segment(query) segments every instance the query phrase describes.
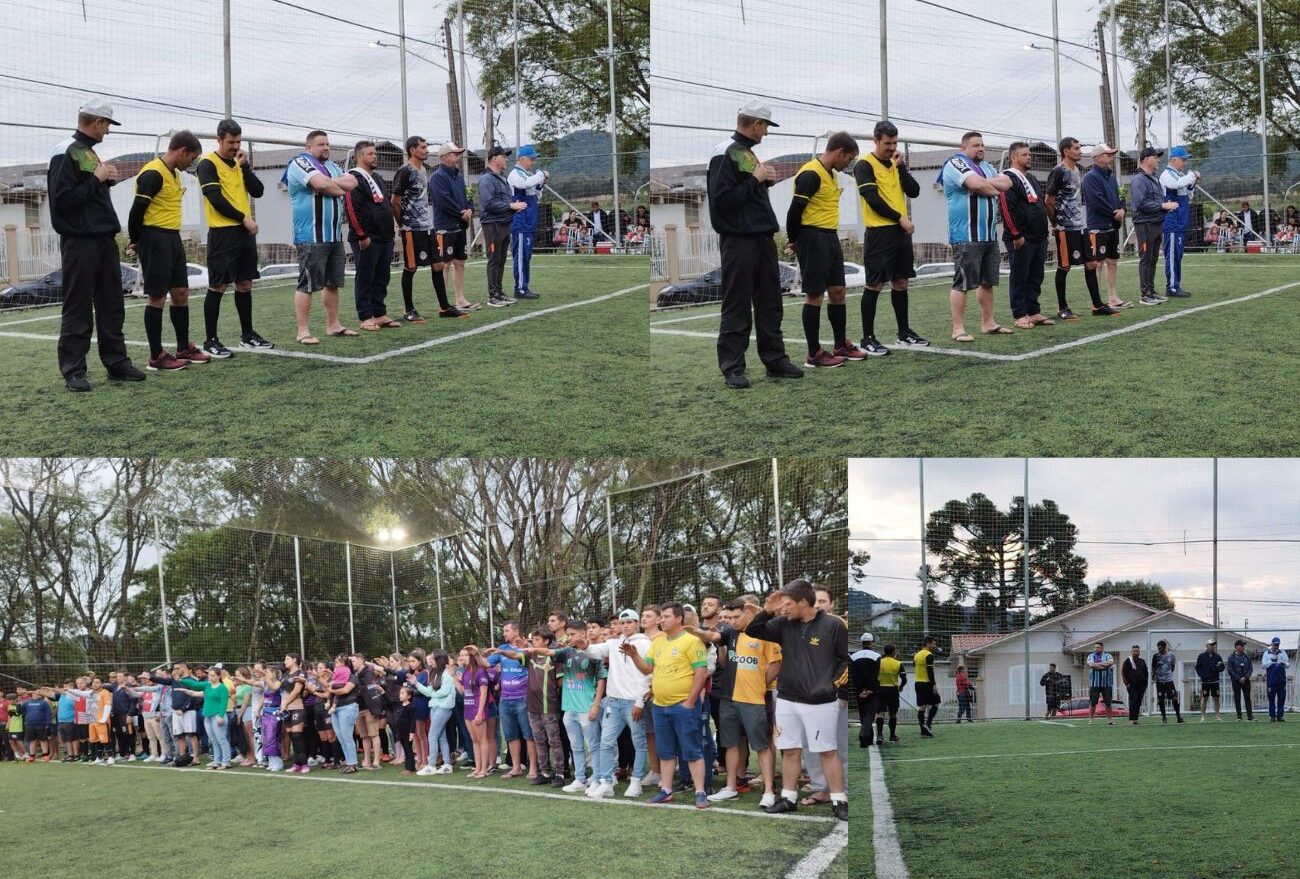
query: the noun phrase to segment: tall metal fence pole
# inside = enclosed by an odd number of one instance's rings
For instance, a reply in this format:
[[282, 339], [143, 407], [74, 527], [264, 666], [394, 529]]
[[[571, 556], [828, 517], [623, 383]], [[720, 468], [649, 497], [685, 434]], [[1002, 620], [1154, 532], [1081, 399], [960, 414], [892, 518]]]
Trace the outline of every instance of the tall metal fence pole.
[[515, 145], [516, 151], [522, 143], [521, 124], [521, 105], [522, 101], [520, 83], [519, 52], [519, 23], [518, 0], [513, 0], [512, 11], [512, 19], [514, 28], [513, 53], [514, 96], [515, 112]]
[[887, 0], [879, 0], [880, 52], [880, 92], [881, 118], [886, 121], [889, 117], [888, 60], [887, 13]]
[[[1112, 105], [1114, 118], [1114, 126], [1116, 141], [1116, 148], [1122, 150], [1122, 139], [1120, 135], [1120, 120], [1121, 114], [1119, 102], [1120, 90], [1118, 71], [1117, 13], [1116, 9], [1117, 0], [1112, 0], [1109, 12], [1109, 24], [1111, 44], [1111, 60], [1112, 66], [1111, 75], [1113, 95]], [[1137, 148], [1140, 150], [1143, 145], [1139, 144]]]
[[404, 141], [409, 135], [408, 90], [407, 81], [407, 56], [404, 8], [404, 0], [399, 0], [398, 5], [399, 32], [400, 80], [402, 137]]
[[300, 544], [299, 539], [296, 535], [293, 539], [295, 562], [296, 599], [300, 646], [300, 657], [302, 661], [306, 661], [305, 638], [305, 631], [302, 602], [302, 586], [300, 556]]
[[1220, 624], [1219, 602], [1218, 595], [1218, 572], [1219, 538], [1218, 522], [1219, 516], [1218, 489], [1218, 461], [1217, 457], [1212, 460], [1213, 490], [1212, 488], [1213, 508], [1212, 570], [1213, 613], [1214, 633], [1217, 639]]
[[1060, 71], [1060, 53], [1058, 0], [1053, 0], [1052, 4], [1053, 64], [1053, 76], [1055, 104], [1055, 131], [1058, 144], [1062, 138], [1062, 117]]
[[612, 507], [610, 497], [607, 493], [605, 499], [607, 536], [607, 544], [609, 563], [610, 595], [611, 599], [610, 614], [618, 614], [617, 592], [615, 582], [615, 566], [612, 521]]
[[924, 468], [924, 458], [918, 458], [918, 467], [919, 512], [920, 524], [920, 576], [922, 588], [921, 602], [922, 606], [922, 636], [929, 633], [928, 608], [928, 565], [926, 559], [926, 551], [925, 528], [926, 524], [925, 507]]
[[231, 0], [223, 0], [223, 67], [224, 107], [225, 117], [230, 119], [233, 115], [232, 106], [232, 71], [231, 48]]
[[433, 545], [435, 557], [435, 577], [438, 614], [439, 644], [441, 649], [446, 650], [443, 612], [440, 553], [437, 544], [434, 540]]
[[613, 195], [613, 219], [615, 231], [615, 241], [613, 247], [620, 247], [622, 240], [622, 234], [620, 218], [619, 191], [617, 102], [616, 93], [614, 36], [613, 29], [612, 0], [606, 0], [607, 11], [609, 83], [610, 93], [610, 131]]
[[164, 580], [164, 559], [160, 535], [159, 517], [155, 516], [153, 520], [154, 528], [155, 552], [158, 558], [157, 562], [160, 606], [164, 645], [164, 654], [167, 664], [171, 665], [171, 657], [169, 637], [169, 622]]
[[1263, 214], [1265, 229], [1265, 248], [1272, 245], [1271, 223], [1269, 209], [1269, 181], [1267, 131], [1267, 106], [1266, 95], [1263, 8], [1263, 0], [1257, 0], [1258, 59], [1260, 100], [1259, 130], [1261, 142], [1261, 154], [1263, 177]]
[[345, 557], [348, 607], [350, 642], [350, 649], [354, 654], [356, 651], [353, 604], [353, 599], [350, 542], [345, 542]]
[[486, 587], [487, 607], [489, 620], [488, 643], [492, 643], [494, 630], [492, 587], [491, 545], [489, 535], [490, 522], [485, 521], [484, 530], [484, 555], [486, 575]]
[[782, 588], [785, 584], [781, 518], [780, 509], [779, 474], [778, 462], [775, 457], [771, 459], [772, 469], [775, 529], [775, 540], [777, 567], [777, 587]]
[[390, 550], [389, 554], [390, 558], [390, 569], [391, 603], [394, 637], [394, 652], [400, 652], [400, 645], [396, 598], [395, 562], [393, 552]]
[[1172, 91], [1170, 31], [1169, 13], [1170, 7], [1169, 0], [1164, 1], [1164, 23], [1165, 73], [1165, 91], [1167, 136], [1166, 149], [1172, 148], [1173, 144], [1172, 125]]
[[1024, 690], [1025, 720], [1030, 720], [1030, 665], [1029, 610], [1030, 587], [1029, 530], [1030, 526], [1029, 495], [1029, 459], [1025, 458], [1023, 463], [1024, 471], [1023, 519], [1022, 542], [1023, 572], [1023, 610], [1024, 614], [1023, 625], [1024, 655]]

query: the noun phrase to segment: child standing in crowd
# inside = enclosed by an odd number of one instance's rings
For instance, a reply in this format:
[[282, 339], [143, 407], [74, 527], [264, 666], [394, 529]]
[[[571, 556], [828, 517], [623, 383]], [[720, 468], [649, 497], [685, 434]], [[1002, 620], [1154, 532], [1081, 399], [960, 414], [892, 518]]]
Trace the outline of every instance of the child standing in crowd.
[[397, 744], [402, 750], [404, 762], [402, 776], [411, 776], [416, 774], [415, 763], [415, 750], [412, 743], [414, 710], [412, 700], [414, 685], [403, 684], [398, 687], [398, 705], [393, 717], [393, 728]]
[[260, 732], [260, 755], [265, 760], [268, 771], [278, 772], [284, 769], [281, 741], [280, 707], [281, 703], [281, 683], [277, 670], [273, 667], [268, 667], [264, 670], [261, 691], [261, 711], [259, 716]]

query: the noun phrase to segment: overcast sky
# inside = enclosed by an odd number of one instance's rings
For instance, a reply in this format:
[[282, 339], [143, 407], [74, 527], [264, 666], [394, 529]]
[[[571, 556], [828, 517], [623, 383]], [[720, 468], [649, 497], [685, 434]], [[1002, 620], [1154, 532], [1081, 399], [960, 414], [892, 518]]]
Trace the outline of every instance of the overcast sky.
[[[109, 98], [124, 131], [160, 132], [187, 127], [212, 131], [223, 107], [222, 4], [216, 0], [184, 4], [163, 0], [0, 0], [0, 74], [43, 80], [57, 85], [37, 85], [0, 77], [0, 124], [0, 157], [0, 165], [45, 161], [53, 145], [73, 126], [82, 96], [91, 91], [111, 92], [140, 100]], [[235, 116], [244, 120], [244, 134], [298, 139], [314, 126], [329, 130], [335, 144], [351, 145], [361, 135], [397, 139], [401, 136], [399, 50], [368, 45], [372, 39], [395, 44], [396, 39], [266, 0], [232, 0], [233, 107]], [[449, 138], [445, 70], [408, 54], [409, 129], [437, 142]], [[394, 32], [398, 31], [398, 0], [295, 0], [297, 5]], [[442, 44], [441, 21], [457, 0], [406, 0], [406, 35]], [[154, 147], [154, 138], [131, 138], [115, 133], [104, 147], [108, 156]], [[477, 94], [469, 91], [469, 147], [481, 146], [484, 127]], [[445, 50], [408, 40], [408, 51], [445, 65]], [[205, 114], [147, 106], [146, 99], [212, 110]], [[501, 141], [514, 143], [514, 111], [503, 112]], [[21, 129], [11, 123], [58, 126], [52, 130]], [[530, 120], [526, 109], [522, 115], [525, 140]], [[250, 121], [254, 115], [286, 124]], [[470, 77], [477, 75], [478, 65], [470, 58]], [[510, 4], [499, 6], [508, 17]]]
[[[1166, 459], [1067, 460], [1030, 460], [1030, 503], [1052, 498], [1080, 530], [1077, 551], [1089, 561], [1088, 584], [1094, 587], [1106, 578], [1156, 581], [1174, 597], [1178, 610], [1209, 622], [1213, 556], [1211, 543], [1184, 543], [1213, 537], [1213, 478], [1210, 460]], [[1300, 460], [1223, 460], [1219, 461], [1219, 573], [1220, 615], [1224, 625], [1300, 628]], [[848, 467], [851, 548], [871, 553], [865, 589], [878, 596], [915, 605], [919, 602], [920, 521], [917, 459], [854, 459]], [[1004, 511], [1023, 490], [1024, 469], [1021, 459], [926, 459], [924, 472], [926, 512], [980, 490]], [[1294, 647], [1300, 631], [1282, 635]], [[1159, 541], [1164, 546], [1116, 545]], [[945, 588], [939, 587], [939, 599], [948, 599]], [[1250, 539], [1250, 543], [1224, 541]]]
[[[792, 4], [781, 0], [654, 0], [652, 7], [652, 164], [659, 167], [707, 161], [711, 146], [725, 137], [747, 92], [770, 95], [781, 137], [768, 137], [759, 153], [764, 156], [812, 150], [811, 136], [842, 128], [860, 134], [870, 132], [880, 110], [880, 32], [877, 2]], [[1052, 4], [1046, 0], [942, 0], [941, 4], [1048, 36], [1030, 36], [909, 0], [888, 0], [890, 114], [903, 134], [949, 141], [971, 127], [984, 131], [987, 144], [1005, 144], [1018, 137], [1055, 141], [1052, 52], [1023, 49], [1027, 43], [1050, 47]], [[1062, 131], [1090, 144], [1102, 138], [1099, 96], [1100, 74], [1095, 50], [1062, 44]], [[1059, 38], [1092, 47], [1100, 3], [1090, 0], [1059, 3]], [[1134, 144], [1136, 113], [1128, 110], [1120, 119], [1121, 144]], [[1150, 139], [1163, 145], [1167, 126], [1161, 110]], [[716, 126], [720, 131], [692, 131], [674, 126]], [[1174, 114], [1174, 138], [1180, 137], [1181, 119]], [[841, 109], [799, 106], [797, 100]]]

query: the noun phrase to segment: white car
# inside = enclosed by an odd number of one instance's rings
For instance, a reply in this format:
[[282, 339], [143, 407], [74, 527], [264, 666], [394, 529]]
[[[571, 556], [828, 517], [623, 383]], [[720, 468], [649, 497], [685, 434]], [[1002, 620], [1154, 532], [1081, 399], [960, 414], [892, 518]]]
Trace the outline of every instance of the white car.
[[844, 262], [845, 274], [845, 286], [848, 288], [864, 288], [866, 283], [865, 278], [865, 268], [860, 264], [849, 262]]
[[193, 263], [187, 263], [187, 267], [188, 285], [191, 290], [206, 290], [209, 286], [209, 275], [205, 266]]
[[265, 281], [280, 280], [297, 277], [299, 270], [297, 263], [283, 263], [267, 265], [259, 270], [260, 276], [260, 280]]
[[[955, 264], [951, 262], [940, 262], [936, 263], [929, 263], [916, 267], [917, 278], [952, 276], [955, 271]], [[1002, 261], [999, 270], [1000, 275], [1009, 275], [1010, 270], [1008, 262]]]

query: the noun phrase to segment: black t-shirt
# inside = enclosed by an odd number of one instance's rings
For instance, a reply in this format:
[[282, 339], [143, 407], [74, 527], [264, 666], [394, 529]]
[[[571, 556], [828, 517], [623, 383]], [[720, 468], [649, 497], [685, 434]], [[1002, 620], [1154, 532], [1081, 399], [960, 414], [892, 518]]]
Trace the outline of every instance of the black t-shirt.
[[335, 706], [343, 706], [356, 704], [360, 693], [358, 677], [354, 672], [349, 672], [348, 682], [353, 685], [352, 689], [346, 692], [334, 692]]
[[303, 689], [299, 691], [299, 700], [305, 694], [306, 680], [304, 673], [300, 669], [292, 672], [286, 672], [280, 683], [280, 689], [283, 694], [286, 709], [291, 698], [291, 695], [296, 685], [300, 685]]
[[[734, 662], [721, 663], [721, 655], [713, 680], [713, 693], [722, 698], [730, 699], [734, 689], [736, 666]], [[741, 632], [733, 627], [720, 623], [716, 630], [722, 639], [717, 645], [720, 655], [725, 648], [729, 660], [735, 651]]]

